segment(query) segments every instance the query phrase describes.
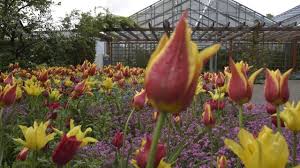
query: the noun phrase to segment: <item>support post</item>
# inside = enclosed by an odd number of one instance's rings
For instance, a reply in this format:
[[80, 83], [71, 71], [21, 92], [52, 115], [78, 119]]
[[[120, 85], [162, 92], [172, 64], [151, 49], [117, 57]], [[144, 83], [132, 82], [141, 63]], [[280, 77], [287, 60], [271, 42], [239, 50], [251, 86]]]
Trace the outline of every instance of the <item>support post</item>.
[[295, 71], [297, 67], [296, 62], [297, 64], [297, 54], [298, 50], [297, 46], [298, 48], [297, 41], [298, 43], [298, 38], [294, 38], [292, 41], [291, 46], [291, 61], [292, 59], [291, 64], [291, 66], [294, 70]]

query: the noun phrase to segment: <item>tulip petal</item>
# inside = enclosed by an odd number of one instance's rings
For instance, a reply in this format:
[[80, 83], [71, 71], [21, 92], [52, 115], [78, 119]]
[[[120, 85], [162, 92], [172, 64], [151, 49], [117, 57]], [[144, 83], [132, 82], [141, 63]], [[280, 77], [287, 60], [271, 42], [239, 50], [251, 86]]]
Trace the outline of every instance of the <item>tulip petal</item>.
[[280, 92], [279, 84], [274, 71], [272, 71], [268, 69], [266, 69], [264, 90], [264, 94], [267, 101], [271, 103], [274, 103], [279, 96]]
[[239, 158], [240, 156], [240, 159], [244, 161], [246, 158], [244, 157], [243, 148], [243, 147], [234, 141], [230, 139], [227, 139], [227, 137], [224, 141], [226, 147], [233, 151]]
[[214, 44], [206, 48], [199, 52], [198, 56], [200, 57], [202, 63], [203, 62], [205, 63], [206, 62], [213, 56], [217, 53], [221, 46], [220, 44]]
[[238, 134], [238, 137], [240, 141], [240, 145], [241, 144], [243, 148], [247, 148], [248, 145], [253, 143], [255, 140], [252, 134], [245, 130], [246, 129], [241, 129]]
[[237, 67], [232, 58], [230, 56], [229, 61], [229, 62], [231, 73], [231, 77], [229, 81], [228, 88], [228, 93], [230, 98], [236, 102], [239, 102], [243, 100], [247, 96], [248, 82], [245, 76], [242, 71], [241, 67]]
[[262, 68], [258, 70], [251, 74], [251, 75], [248, 80], [249, 82], [249, 86], [250, 84], [251, 89], [253, 89], [254, 82], [259, 73], [264, 69]]
[[[149, 100], [152, 104], [156, 108], [164, 111], [171, 112], [171, 110], [176, 110], [172, 112], [178, 112], [180, 106], [179, 102], [185, 94], [182, 94], [182, 92], [186, 92], [189, 88], [188, 82], [190, 77], [190, 73], [194, 76], [195, 72], [190, 72], [189, 65], [190, 61], [189, 55], [190, 49], [190, 41], [186, 41], [186, 33], [185, 33], [188, 29], [185, 17], [182, 16], [175, 30], [170, 39], [158, 55], [151, 62], [147, 67], [145, 79], [145, 87]], [[195, 64], [195, 62], [192, 63]]]
[[19, 138], [15, 139], [15, 137], [13, 140], [18, 143], [23, 144], [21, 145], [26, 146], [26, 142], [23, 140]]
[[150, 69], [153, 64], [153, 63], [156, 59], [159, 54], [163, 49], [167, 43], [169, 39], [167, 35], [168, 34], [163, 34], [163, 35], [158, 44], [155, 50], [152, 54], [148, 62], [147, 69], [149, 68]]
[[291, 68], [282, 75], [280, 81], [280, 97], [282, 100], [281, 104], [282, 103], [286, 103], [284, 102], [288, 101], [289, 97], [289, 93], [288, 82], [289, 75], [290, 75], [293, 69]]

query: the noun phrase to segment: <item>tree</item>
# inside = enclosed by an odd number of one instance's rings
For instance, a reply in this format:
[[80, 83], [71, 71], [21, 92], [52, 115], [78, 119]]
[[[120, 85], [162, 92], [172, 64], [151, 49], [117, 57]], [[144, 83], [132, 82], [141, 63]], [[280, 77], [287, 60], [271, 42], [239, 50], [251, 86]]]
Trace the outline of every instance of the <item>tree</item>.
[[80, 11], [76, 10], [74, 10], [69, 14], [62, 20], [62, 28], [66, 30], [71, 30], [76, 32], [80, 34], [81, 35], [88, 37], [96, 37], [100, 34], [98, 33], [107, 29], [116, 28], [132, 27], [136, 24], [135, 23], [134, 21], [127, 17], [119, 16], [113, 14], [108, 11], [110, 10], [100, 7], [104, 10], [102, 12], [96, 13], [92, 16], [92, 12], [88, 12], [80, 13]]
[[266, 13], [266, 17], [270, 19], [273, 19], [274, 16], [272, 14], [268, 13], [267, 15]]
[[50, 6], [53, 4], [53, 0], [0, 0], [0, 40], [4, 40], [8, 39], [10, 42], [12, 55], [13, 54], [17, 59], [25, 48], [30, 46], [33, 44], [25, 44], [24, 39], [36, 37], [38, 34], [37, 30], [41, 31], [41, 30], [45, 31], [49, 25], [49, 20], [51, 20]]

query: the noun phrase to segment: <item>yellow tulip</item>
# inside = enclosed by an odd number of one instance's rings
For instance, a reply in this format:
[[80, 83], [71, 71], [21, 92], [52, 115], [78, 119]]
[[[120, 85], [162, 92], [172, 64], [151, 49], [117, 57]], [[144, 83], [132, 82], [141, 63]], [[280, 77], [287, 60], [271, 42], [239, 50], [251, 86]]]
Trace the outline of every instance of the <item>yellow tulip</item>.
[[61, 82], [61, 80], [59, 79], [53, 79], [53, 81], [55, 85], [59, 85]]
[[43, 148], [48, 142], [54, 139], [55, 133], [47, 134], [46, 131], [49, 124], [49, 120], [45, 123], [41, 122], [39, 125], [35, 120], [33, 127], [28, 127], [20, 125], [19, 126], [24, 136], [25, 140], [23, 140], [19, 138], [13, 140], [15, 141], [23, 145], [23, 146], [33, 150], [39, 150]]
[[201, 93], [205, 93], [206, 91], [203, 87], [203, 82], [201, 77], [198, 82], [196, 90], [195, 95], [199, 95]]
[[300, 131], [300, 100], [295, 107], [295, 105], [293, 101], [292, 103], [288, 102], [286, 103], [284, 109], [280, 114], [280, 118], [284, 121], [286, 127], [292, 131]]
[[74, 84], [73, 83], [70, 79], [71, 78], [67, 78], [64, 82], [64, 84], [66, 87], [70, 87]]
[[114, 84], [111, 78], [107, 78], [103, 81], [102, 86], [105, 90], [111, 90], [112, 89]]
[[279, 132], [273, 133], [272, 129], [271, 129], [266, 126], [264, 126], [257, 138], [254, 138], [253, 135], [244, 129], [241, 129], [238, 134], [238, 139], [239, 137], [240, 144], [237, 143], [229, 139], [225, 139], [225, 145], [237, 155], [242, 161], [246, 168], [284, 168], [288, 161], [289, 152], [287, 143], [285, 139]]
[[[70, 131], [66, 134], [68, 138], [69, 137], [75, 136], [77, 140], [81, 142], [80, 147], [86, 146], [89, 143], [93, 143], [98, 142], [98, 140], [94, 138], [90, 137], [86, 137], [86, 134], [93, 131], [92, 130], [90, 127], [88, 128], [83, 132], [82, 133], [81, 126], [81, 125], [76, 126], [74, 125], [74, 121], [72, 118], [70, 121]], [[63, 132], [58, 130], [54, 128], [55, 131], [61, 135], [63, 135]]]
[[37, 96], [42, 95], [40, 94], [44, 91], [44, 87], [43, 89], [36, 81], [35, 83], [27, 82], [30, 84], [25, 84], [25, 86], [23, 87], [26, 93], [31, 96]]
[[60, 92], [56, 89], [55, 89], [51, 90], [51, 91], [49, 95], [49, 98], [54, 101], [58, 101], [59, 100], [61, 96]]
[[217, 89], [216, 90], [215, 88], [214, 93], [210, 91], [209, 92], [210, 95], [213, 100], [223, 100], [225, 95], [225, 93], [221, 92]]
[[16, 91], [16, 99], [20, 99], [22, 96], [22, 91], [21, 87], [17, 86]]

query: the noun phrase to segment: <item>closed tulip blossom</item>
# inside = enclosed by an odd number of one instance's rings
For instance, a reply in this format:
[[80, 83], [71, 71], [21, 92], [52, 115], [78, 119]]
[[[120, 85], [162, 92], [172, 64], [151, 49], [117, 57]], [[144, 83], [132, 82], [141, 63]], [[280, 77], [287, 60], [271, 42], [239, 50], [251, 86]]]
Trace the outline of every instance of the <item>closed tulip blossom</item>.
[[62, 166], [66, 164], [71, 160], [72, 160], [80, 146], [81, 142], [82, 141], [78, 141], [75, 136], [71, 136], [69, 137], [65, 134], [64, 134], [61, 139], [59, 143], [55, 149], [54, 150], [52, 155], [52, 159], [55, 164], [59, 166]]
[[146, 94], [146, 92], [143, 88], [141, 91], [136, 93], [136, 94], [133, 98], [132, 103], [132, 107], [133, 105], [134, 109], [138, 110], [142, 109], [145, 105], [147, 101]]
[[[131, 162], [135, 168], [146, 168], [148, 155], [149, 155], [151, 144], [152, 141], [150, 136], [147, 136], [146, 138], [142, 140], [142, 146], [136, 151], [134, 159], [131, 160]], [[160, 142], [157, 147], [157, 150], [155, 156], [154, 164], [154, 168], [171, 168], [171, 165], [165, 162], [163, 159], [166, 155], [166, 148], [164, 144], [160, 144]]]
[[79, 148], [83, 147], [89, 144], [89, 143], [93, 143], [98, 142], [95, 138], [90, 137], [86, 137], [87, 134], [93, 130], [91, 128], [87, 128], [84, 132], [82, 132], [81, 127], [81, 125], [79, 125], [75, 126], [73, 118], [72, 120], [71, 118], [69, 122], [70, 128], [70, 129], [68, 133], [64, 133], [55, 128], [53, 128], [55, 132], [56, 132], [61, 135], [61, 140], [59, 144], [56, 147], [52, 154], [52, 158], [53, 162], [59, 166], [62, 166], [69, 162], [74, 156]]
[[227, 163], [228, 165], [227, 161], [228, 162], [225, 156], [223, 155], [221, 155], [221, 156], [217, 158], [217, 168], [227, 168]]
[[112, 144], [118, 149], [120, 149], [122, 147], [124, 136], [122, 132], [118, 131], [117, 134], [116, 132], [112, 140]]
[[281, 75], [280, 71], [278, 69], [275, 71], [267, 69], [266, 71], [266, 75], [265, 82], [264, 91], [265, 99], [270, 103], [276, 106], [286, 103], [288, 101], [289, 97], [288, 78], [292, 71], [292, 69], [290, 69], [283, 74]]
[[0, 106], [4, 106], [5, 105], [7, 106], [12, 104], [16, 101], [17, 97], [17, 91], [16, 93], [17, 85], [12, 86], [8, 84], [9, 85], [6, 85], [2, 92], [0, 94]]
[[256, 71], [249, 77], [248, 76], [248, 72], [249, 68], [248, 64], [247, 64], [242, 61], [237, 63], [236, 64], [230, 56], [229, 62], [231, 74], [229, 75], [228, 90], [229, 98], [238, 104], [244, 104], [249, 102], [252, 96], [253, 89], [254, 85], [254, 82], [258, 74], [263, 70], [262, 68]]
[[27, 158], [29, 150], [28, 148], [24, 147], [19, 153], [16, 158], [16, 160], [25, 161]]
[[272, 105], [271, 103], [267, 103], [266, 108], [267, 114], [268, 112], [271, 116], [272, 115], [276, 113], [276, 106]]
[[3, 83], [7, 84], [11, 84], [11, 86], [14, 82], [14, 78], [12, 73], [8, 75], [3, 81]]
[[273, 130], [265, 126], [260, 132], [257, 138], [256, 138], [250, 133], [244, 129], [241, 129], [238, 134], [238, 136], [240, 143], [237, 143], [229, 139], [225, 139], [225, 143], [226, 147], [233, 151], [241, 160], [245, 167], [246, 168], [285, 168], [288, 161], [289, 153], [288, 145], [285, 139], [279, 132], [273, 133]]
[[215, 126], [215, 122], [216, 122], [215, 118], [211, 109], [211, 107], [209, 103], [205, 103], [204, 108], [204, 112], [202, 114], [202, 122], [203, 122], [205, 126], [209, 127], [213, 127]]
[[204, 62], [206, 61], [217, 52], [220, 47], [218, 43], [199, 52], [198, 51], [196, 43], [191, 41], [191, 31], [186, 20], [186, 13], [180, 19], [173, 33], [169, 39], [166, 34], [163, 35], [156, 49], [153, 53], [147, 65], [145, 76], [145, 87], [147, 96], [152, 105], [161, 112], [177, 113], [185, 109], [190, 104], [195, 93], [199, 75], [203, 67]]

